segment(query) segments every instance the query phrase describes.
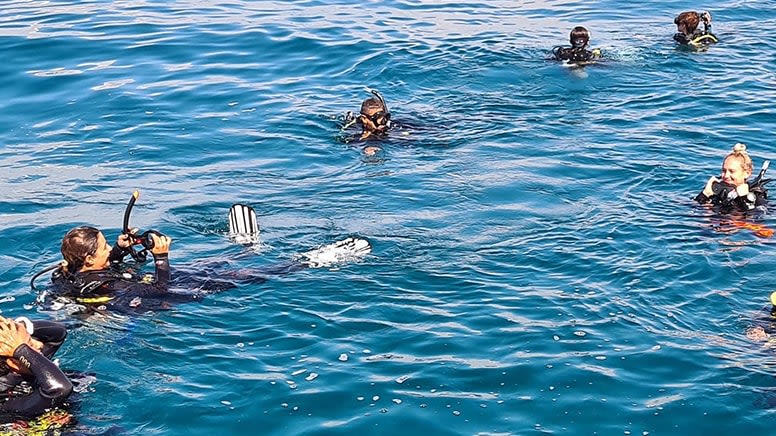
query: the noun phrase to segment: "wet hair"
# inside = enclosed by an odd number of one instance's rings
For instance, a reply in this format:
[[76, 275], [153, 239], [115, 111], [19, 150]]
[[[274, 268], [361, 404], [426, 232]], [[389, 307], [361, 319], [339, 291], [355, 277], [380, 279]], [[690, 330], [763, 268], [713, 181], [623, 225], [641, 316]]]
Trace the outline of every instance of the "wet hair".
[[692, 34], [697, 28], [700, 22], [700, 16], [698, 12], [692, 11], [686, 11], [679, 14], [674, 20], [674, 24], [678, 26], [683, 23], [685, 27], [685, 31], [689, 34]]
[[582, 48], [588, 45], [591, 35], [591, 34], [586, 28], [581, 26], [577, 26], [571, 30], [570, 35], [570, 43], [573, 47], [578, 48]]
[[100, 232], [98, 229], [88, 226], [82, 226], [70, 230], [63, 239], [61, 245], [61, 252], [63, 257], [67, 262], [67, 268], [70, 273], [74, 273], [78, 271], [83, 267], [86, 257], [96, 253], [98, 246], [98, 236]]
[[751, 158], [746, 150], [746, 145], [742, 143], [736, 143], [733, 148], [731, 152], [726, 156], [723, 162], [732, 157], [739, 159], [742, 164], [742, 167], [751, 174], [753, 170], [753, 163]]
[[366, 114], [374, 110], [386, 112], [386, 109], [381, 101], [376, 97], [370, 97], [363, 101], [361, 106], [360, 113], [362, 114]]

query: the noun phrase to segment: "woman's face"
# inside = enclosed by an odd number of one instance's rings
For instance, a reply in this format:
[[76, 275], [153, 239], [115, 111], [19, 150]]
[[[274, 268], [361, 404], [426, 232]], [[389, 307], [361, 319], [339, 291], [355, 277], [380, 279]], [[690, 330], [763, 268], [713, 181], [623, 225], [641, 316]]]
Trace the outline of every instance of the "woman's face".
[[97, 239], [97, 249], [93, 255], [88, 255], [81, 271], [107, 269], [110, 265], [109, 260], [109, 256], [111, 248], [108, 244], [103, 234], [99, 231]]
[[747, 178], [751, 175], [751, 171], [744, 168], [744, 162], [740, 159], [734, 156], [729, 156], [723, 163], [721, 178], [724, 183], [735, 186], [738, 186], [746, 182]]

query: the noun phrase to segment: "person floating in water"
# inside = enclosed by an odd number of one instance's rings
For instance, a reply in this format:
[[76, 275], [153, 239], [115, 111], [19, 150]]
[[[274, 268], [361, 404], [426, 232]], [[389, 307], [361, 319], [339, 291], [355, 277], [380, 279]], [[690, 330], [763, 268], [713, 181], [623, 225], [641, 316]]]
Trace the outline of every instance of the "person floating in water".
[[150, 250], [154, 259], [155, 272], [153, 276], [136, 274], [133, 270], [122, 268], [123, 259], [129, 254], [132, 243], [130, 235], [124, 233], [119, 236], [115, 245], [111, 248], [102, 232], [92, 226], [81, 226], [70, 230], [64, 237], [61, 244], [61, 251], [64, 261], [52, 276], [52, 281], [57, 288], [57, 294], [73, 299], [76, 303], [109, 305], [118, 304], [139, 305], [144, 297], [157, 297], [167, 294], [171, 275], [168, 255], [171, 242], [169, 237], [153, 233], [149, 235], [154, 245]]
[[[234, 271], [221, 268], [224, 262], [213, 262], [202, 264], [197, 272], [176, 271], [172, 275], [169, 260], [170, 238], [156, 231], [148, 231], [139, 236], [137, 229], [129, 229], [128, 218], [132, 205], [139, 194], [135, 191], [125, 214], [124, 230], [113, 247], [108, 244], [102, 232], [91, 226], [76, 227], [68, 232], [62, 240], [61, 250], [64, 261], [58, 265], [52, 275], [55, 297], [64, 297], [76, 303], [94, 308], [126, 311], [165, 310], [170, 308], [172, 303], [200, 300], [206, 294], [237, 288], [237, 283], [264, 283], [269, 276], [284, 274], [304, 268], [328, 266], [361, 257], [371, 252], [371, 246], [366, 239], [350, 237], [299, 255], [290, 261], [272, 265], [257, 271]], [[258, 242], [259, 229], [254, 210], [249, 206], [238, 204], [231, 206], [229, 219], [230, 237], [245, 246]], [[147, 250], [153, 255], [155, 274], [141, 274], [133, 268], [143, 263]], [[137, 262], [133, 265], [122, 262], [127, 255], [131, 255]], [[192, 292], [171, 292], [170, 287], [184, 288]], [[139, 252], [134, 251], [135, 244], [141, 244], [145, 247]], [[31, 283], [34, 290], [34, 281], [44, 270], [34, 276]]]
[[[383, 97], [377, 90], [370, 90], [373, 96], [364, 100], [361, 105], [360, 112], [358, 116], [353, 115], [350, 111], [346, 114], [342, 131], [356, 124], [360, 124], [361, 128], [361, 132], [357, 140], [364, 141], [378, 139], [384, 139], [393, 125], [391, 119], [391, 114]], [[373, 145], [366, 145], [363, 150], [366, 155], [373, 155], [380, 151], [380, 147]]]
[[557, 46], [551, 50], [556, 60], [563, 61], [574, 64], [582, 65], [594, 62], [602, 57], [600, 49], [595, 49], [589, 50], [588, 47], [591, 36], [591, 33], [585, 27], [577, 26], [570, 31], [570, 41], [571, 47]]
[[0, 355], [3, 359], [0, 363], [0, 414], [11, 419], [36, 417], [63, 404], [73, 390], [73, 384], [58, 366], [50, 360], [63, 343], [67, 335], [67, 329], [59, 323], [48, 321], [31, 321], [25, 318], [14, 320], [7, 319], [0, 316]]
[[721, 180], [715, 176], [709, 178], [702, 192], [693, 199], [701, 204], [712, 204], [717, 211], [724, 213], [737, 212], [766, 211], [767, 191], [764, 185], [771, 180], [763, 178], [770, 162], [765, 162], [762, 169], [756, 178], [751, 183], [746, 180], [752, 175], [753, 169], [752, 160], [746, 150], [746, 146], [741, 143], [737, 143], [723, 161], [721, 175]]
[[[672, 37], [675, 41], [682, 45], [697, 47], [707, 46], [718, 42], [718, 38], [712, 33], [712, 19], [710, 13], [705, 11], [701, 12], [690, 11], [686, 11], [681, 13], [673, 20], [677, 27], [677, 33]], [[702, 22], [704, 26], [703, 30], [698, 29], [698, 25]]]

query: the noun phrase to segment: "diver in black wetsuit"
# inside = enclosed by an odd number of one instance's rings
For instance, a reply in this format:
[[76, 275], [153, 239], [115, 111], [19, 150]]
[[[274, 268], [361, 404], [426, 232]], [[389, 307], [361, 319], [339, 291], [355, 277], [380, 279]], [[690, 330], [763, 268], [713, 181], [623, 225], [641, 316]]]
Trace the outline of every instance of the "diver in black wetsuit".
[[[111, 248], [100, 231], [94, 227], [85, 226], [72, 229], [63, 238], [61, 250], [65, 263], [52, 274], [52, 281], [58, 289], [57, 294], [71, 298], [78, 303], [110, 306], [139, 307], [145, 297], [169, 296], [170, 268], [168, 254], [171, 241], [169, 237], [155, 233], [148, 235], [155, 242], [151, 252], [154, 258], [155, 276], [139, 276], [131, 270], [121, 268], [121, 263], [129, 251], [131, 245], [130, 236], [125, 234], [120, 235], [116, 245]], [[195, 299], [195, 295], [184, 295], [182, 299]]]
[[73, 390], [73, 384], [51, 359], [65, 339], [67, 332], [64, 326], [58, 323], [47, 321], [11, 320], [0, 317], [0, 354], [5, 358], [0, 364], [0, 414], [15, 419], [19, 417], [32, 418], [62, 404]]
[[565, 61], [572, 63], [588, 63], [600, 58], [601, 54], [599, 49], [587, 50], [591, 34], [585, 27], [577, 26], [570, 33], [570, 41], [571, 47], [556, 46], [552, 50], [556, 60]]
[[767, 190], [764, 185], [771, 179], [763, 179], [764, 173], [767, 168], [767, 162], [763, 167], [763, 169], [755, 180], [751, 182], [747, 182], [753, 171], [752, 158], [748, 155], [745, 144], [737, 143], [723, 161], [721, 180], [714, 176], [708, 180], [702, 192], [693, 199], [697, 202], [703, 204], [710, 204], [718, 211], [724, 213], [737, 212], [766, 211], [767, 201]]
[[[687, 11], [679, 14], [673, 21], [677, 26], [677, 32], [672, 38], [680, 44], [698, 47], [710, 45], [718, 42], [717, 38], [712, 32], [712, 28], [711, 24], [712, 20], [710, 13], [705, 11], [700, 13], [693, 11]], [[704, 26], [703, 30], [698, 29], [698, 25], [702, 22]]]
[[[362, 102], [359, 115], [355, 116], [350, 111], [346, 114], [343, 127], [343, 130], [355, 124], [360, 124], [361, 128], [361, 132], [357, 140], [362, 141], [385, 138], [392, 127], [391, 114], [381, 94], [375, 90], [369, 90], [374, 95], [366, 99]], [[366, 145], [363, 150], [364, 154], [369, 155], [374, 155], [381, 149], [375, 145]]]
[[[63, 238], [61, 249], [64, 261], [52, 274], [52, 281], [55, 288], [52, 293], [53, 297], [61, 296], [90, 308], [105, 309], [127, 312], [170, 309], [173, 303], [201, 300], [205, 295], [236, 288], [240, 284], [253, 284], [266, 282], [269, 276], [280, 275], [306, 268], [324, 266], [367, 254], [372, 250], [369, 242], [360, 238], [347, 238], [301, 254], [292, 260], [272, 265], [256, 270], [235, 270], [224, 268], [224, 261], [214, 261], [198, 264], [196, 273], [176, 270], [172, 279], [168, 256], [171, 239], [155, 231], [149, 231], [138, 237], [136, 229], [130, 231], [125, 224], [125, 230], [111, 249], [102, 234], [97, 228], [85, 226], [72, 229]], [[237, 204], [230, 209], [230, 236], [237, 236], [234, 241], [249, 245], [256, 242], [259, 230], [254, 211], [248, 206]], [[142, 276], [133, 271], [123, 260], [128, 254], [138, 260], [138, 254], [132, 246], [141, 240], [145, 249], [151, 252], [154, 258], [155, 274]], [[172, 292], [169, 287], [184, 288], [191, 292]], [[33, 280], [47, 269], [35, 275]]]

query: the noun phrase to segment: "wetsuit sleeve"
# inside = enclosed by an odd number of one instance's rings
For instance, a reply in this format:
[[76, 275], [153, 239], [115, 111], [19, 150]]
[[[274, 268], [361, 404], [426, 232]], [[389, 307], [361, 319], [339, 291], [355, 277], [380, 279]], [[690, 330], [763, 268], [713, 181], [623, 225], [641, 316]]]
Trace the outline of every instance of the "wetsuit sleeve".
[[56, 365], [40, 353], [25, 344], [21, 344], [15, 351], [13, 357], [30, 371], [34, 379], [32, 392], [26, 395], [11, 397], [0, 406], [0, 410], [30, 416], [38, 415], [49, 409], [57, 406], [69, 396], [73, 389], [72, 383]]
[[60, 347], [66, 338], [67, 334], [67, 330], [64, 325], [56, 322], [43, 320], [33, 321], [34, 332], [32, 336], [43, 343], [41, 354], [48, 358], [52, 357]]
[[154, 261], [156, 273], [156, 286], [163, 286], [166, 288], [169, 282], [170, 278], [170, 274], [169, 255], [166, 253], [162, 254], [154, 254]]
[[116, 243], [112, 248], [109, 257], [109, 263], [119, 263], [123, 261], [124, 257], [128, 254], [128, 250], [121, 247]]
[[693, 200], [701, 204], [705, 204], [709, 202], [710, 201], [710, 197], [706, 196], [702, 190]]
[[93, 295], [105, 295], [129, 297], [158, 296], [167, 293], [171, 276], [170, 272], [169, 257], [167, 253], [154, 255], [155, 273], [155, 277], [153, 281], [147, 281], [123, 280], [119, 279], [115, 280], [107, 281], [100, 287], [94, 290]]

